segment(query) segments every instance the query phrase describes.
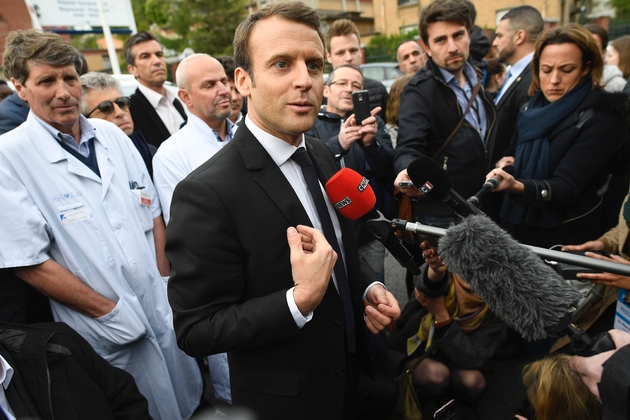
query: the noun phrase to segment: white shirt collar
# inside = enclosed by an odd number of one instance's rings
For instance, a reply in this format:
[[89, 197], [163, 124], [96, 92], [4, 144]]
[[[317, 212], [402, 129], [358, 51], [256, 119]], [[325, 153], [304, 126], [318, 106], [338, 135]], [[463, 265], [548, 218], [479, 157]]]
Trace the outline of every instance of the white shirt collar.
[[[283, 140], [268, 133], [256, 125], [250, 118], [248, 114], [245, 118], [245, 124], [247, 127], [257, 139], [274, 161], [279, 168], [281, 166], [289, 160], [297, 148]], [[298, 147], [305, 147], [304, 133]]]
[[4, 358], [0, 354], [0, 382], [5, 390], [7, 389], [10, 384], [14, 371], [14, 370]]
[[[88, 119], [81, 115], [79, 116], [80, 136], [80, 140], [79, 145], [84, 144], [88, 139], [94, 138], [98, 140], [96, 137], [96, 128], [92, 126]], [[34, 113], [31, 110], [31, 113], [37, 122], [47, 131], [59, 142], [61, 138], [59, 134], [63, 136], [69, 136], [49, 124], [40, 118]]]
[[164, 99], [172, 104], [176, 98], [171, 93], [168, 89], [164, 89], [166, 95], [162, 95], [147, 87], [139, 83], [138, 88], [140, 91], [147, 99], [154, 108], [158, 107], [160, 101]]
[[511, 67], [510, 71], [512, 79], [513, 78], [519, 76], [528, 64], [532, 61], [534, 53], [535, 52], [531, 52], [531, 53], [525, 56]]

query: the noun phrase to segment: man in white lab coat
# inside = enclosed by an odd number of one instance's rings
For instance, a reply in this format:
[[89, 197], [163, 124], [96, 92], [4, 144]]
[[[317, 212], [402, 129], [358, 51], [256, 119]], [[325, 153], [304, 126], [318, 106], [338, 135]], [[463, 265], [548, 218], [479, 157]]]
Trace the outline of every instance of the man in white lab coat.
[[17, 276], [48, 296], [55, 319], [69, 324], [89, 342], [97, 352], [112, 364], [132, 373], [141, 392], [147, 398], [151, 416], [156, 419], [189, 418], [197, 406], [201, 395], [201, 376], [196, 363], [177, 348], [166, 292], [166, 277], [169, 273], [169, 264], [164, 255], [164, 227], [158, 198], [145, 166], [133, 144], [119, 128], [106, 121], [85, 119], [80, 113], [79, 53], [61, 36], [30, 30], [9, 33], [3, 62], [6, 74], [12, 81], [20, 98], [28, 102], [31, 108], [27, 121], [19, 127], [0, 137], [0, 197], [3, 219], [0, 223], [0, 268], [15, 268]]

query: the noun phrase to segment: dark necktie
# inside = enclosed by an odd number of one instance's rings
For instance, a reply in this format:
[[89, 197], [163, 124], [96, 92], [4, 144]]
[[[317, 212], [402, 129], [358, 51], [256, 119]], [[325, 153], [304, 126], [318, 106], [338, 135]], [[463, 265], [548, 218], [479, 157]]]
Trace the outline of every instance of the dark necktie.
[[335, 276], [339, 293], [342, 303], [346, 328], [346, 334], [348, 349], [349, 353], [355, 353], [356, 347], [355, 324], [354, 316], [352, 306], [351, 294], [342, 256], [330, 215], [323, 196], [318, 178], [312, 162], [307, 153], [305, 148], [299, 147], [292, 156], [293, 160], [300, 165], [307, 185], [316, 207], [325, 237], [338, 256], [334, 269]]

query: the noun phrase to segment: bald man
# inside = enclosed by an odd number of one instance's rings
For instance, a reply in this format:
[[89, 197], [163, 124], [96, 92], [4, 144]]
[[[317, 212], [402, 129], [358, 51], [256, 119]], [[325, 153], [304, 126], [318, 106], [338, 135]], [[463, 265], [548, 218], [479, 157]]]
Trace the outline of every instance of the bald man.
[[235, 126], [228, 118], [231, 113], [231, 95], [227, 76], [221, 63], [207, 54], [193, 54], [182, 61], [177, 68], [176, 75], [179, 89], [178, 94], [180, 100], [188, 107], [189, 117], [187, 125], [161, 144], [153, 159], [154, 171], [154, 180], [163, 208], [165, 223], [169, 222], [171, 199], [175, 186], [191, 172], [211, 157], [233, 138]]

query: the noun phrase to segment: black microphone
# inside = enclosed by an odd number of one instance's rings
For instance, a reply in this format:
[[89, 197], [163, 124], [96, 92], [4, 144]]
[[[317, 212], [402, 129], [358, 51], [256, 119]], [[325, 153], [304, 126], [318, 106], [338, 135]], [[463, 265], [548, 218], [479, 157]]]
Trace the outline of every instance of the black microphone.
[[499, 177], [491, 177], [483, 184], [481, 189], [474, 195], [468, 198], [467, 202], [473, 206], [478, 207], [480, 203], [480, 199], [496, 188], [497, 188], [501, 181]]
[[415, 275], [420, 275], [420, 270], [413, 257], [396, 234], [391, 221], [387, 220], [374, 206], [376, 202], [376, 198], [368, 180], [355, 171], [349, 168], [343, 168], [330, 178], [325, 186], [326, 192], [333, 206], [343, 215], [352, 220], [360, 219], [364, 221], [367, 227], [377, 240], [379, 240], [402, 266]]
[[[483, 184], [481, 189], [474, 195], [468, 198], [467, 202], [473, 206], [479, 207], [480, 203], [480, 199], [487, 195], [491, 191], [498, 187], [502, 180], [501, 177], [496, 176], [490, 178]], [[512, 175], [513, 165], [503, 167], [503, 170]]]
[[477, 207], [471, 205], [453, 189], [453, 183], [447, 172], [436, 162], [432, 159], [422, 154], [408, 165], [407, 171], [408, 175], [415, 185], [422, 193], [434, 198], [440, 199], [455, 211], [458, 216], [465, 217], [474, 214], [483, 214]]
[[607, 334], [599, 336], [593, 340], [581, 330], [571, 323], [571, 317], [582, 296], [576, 289], [566, 283], [553, 268], [547, 265], [528, 247], [519, 243], [486, 216], [475, 215], [464, 219], [460, 224], [450, 227], [440, 240], [438, 253], [450, 271], [457, 274], [470, 284], [472, 291], [478, 294], [498, 317], [528, 340], [536, 340], [548, 337], [569, 334], [575, 351], [584, 355], [608, 349], [615, 349], [614, 344]]

